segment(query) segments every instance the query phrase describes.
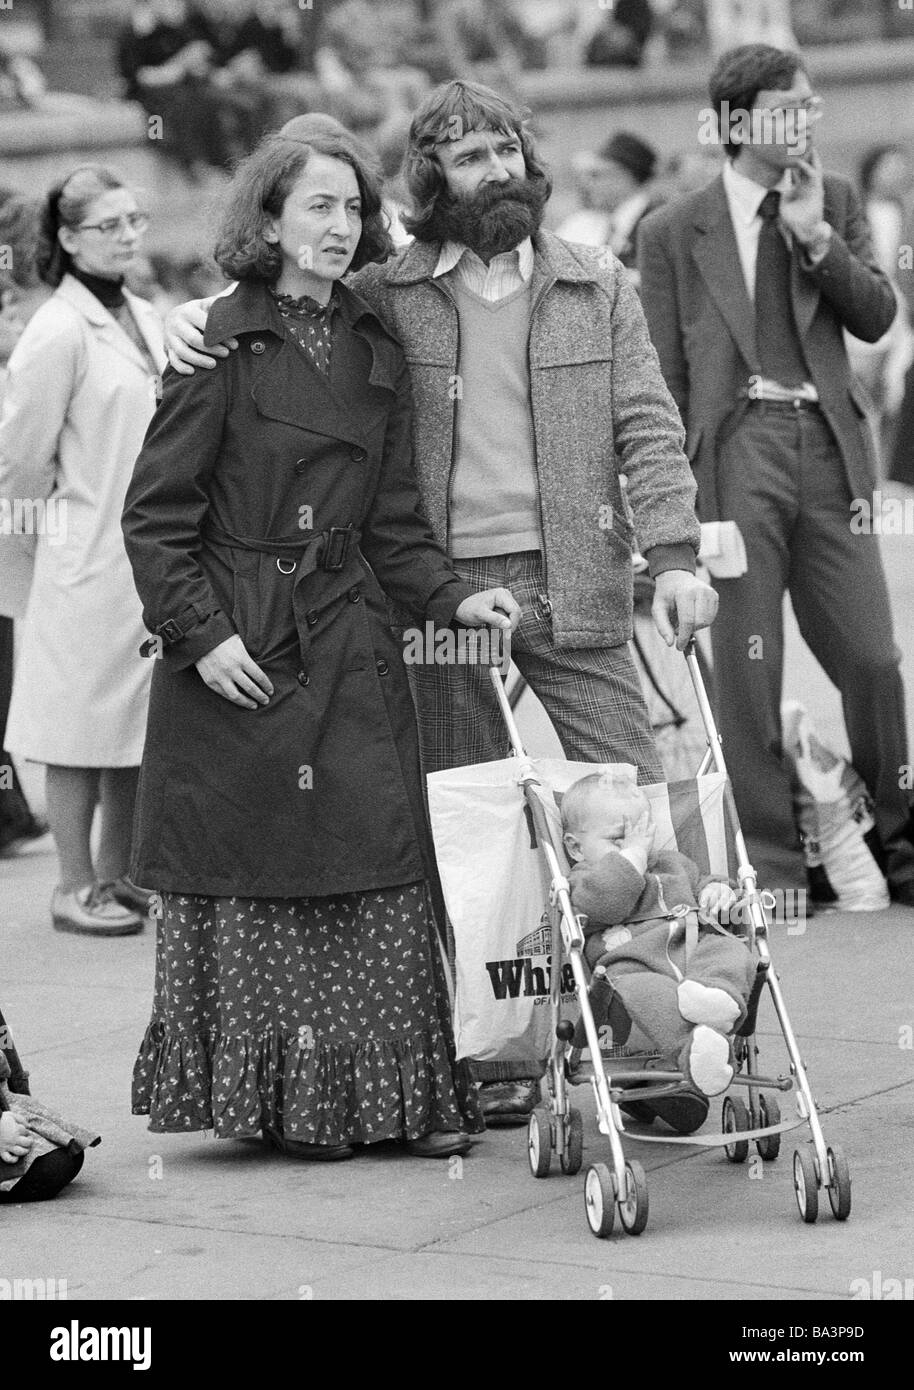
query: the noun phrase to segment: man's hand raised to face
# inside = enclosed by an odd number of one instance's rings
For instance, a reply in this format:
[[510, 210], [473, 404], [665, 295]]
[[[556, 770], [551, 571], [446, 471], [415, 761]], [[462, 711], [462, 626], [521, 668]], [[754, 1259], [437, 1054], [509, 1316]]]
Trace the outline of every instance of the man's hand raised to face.
[[718, 597], [714, 589], [686, 570], [667, 570], [656, 577], [652, 613], [657, 630], [668, 646], [676, 646], [677, 650], [684, 651], [695, 632], [712, 624], [717, 611]]
[[191, 374], [196, 367], [215, 368], [217, 357], [226, 357], [231, 349], [237, 348], [239, 342], [235, 338], [227, 339], [226, 343], [205, 347], [204, 336], [208, 312], [216, 296], [212, 296], [206, 299], [194, 300], [177, 306], [168, 313], [165, 320], [165, 342], [169, 362], [176, 371], [182, 374]]

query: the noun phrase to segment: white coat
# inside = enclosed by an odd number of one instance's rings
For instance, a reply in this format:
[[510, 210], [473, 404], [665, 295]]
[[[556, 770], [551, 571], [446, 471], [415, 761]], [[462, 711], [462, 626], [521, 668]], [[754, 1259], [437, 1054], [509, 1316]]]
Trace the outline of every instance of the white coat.
[[[8, 749], [21, 757], [45, 763], [79, 767], [129, 767], [141, 763], [152, 661], [138, 655], [146, 633], [120, 526], [125, 493], [155, 405], [155, 378], [148, 361], [114, 318], [85, 286], [69, 274], [27, 325], [11, 357], [0, 417], [0, 545], [21, 545], [21, 528], [36, 532], [34, 572], [21, 637], [6, 739]], [[159, 372], [164, 369], [162, 329], [157, 314], [141, 299], [126, 293], [127, 303]]]

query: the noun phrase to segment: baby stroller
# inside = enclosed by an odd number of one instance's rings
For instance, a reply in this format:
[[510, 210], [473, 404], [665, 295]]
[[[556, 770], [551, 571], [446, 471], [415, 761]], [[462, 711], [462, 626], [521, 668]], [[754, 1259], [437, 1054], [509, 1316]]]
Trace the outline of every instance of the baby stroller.
[[[825, 1188], [835, 1219], [846, 1220], [852, 1207], [849, 1164], [839, 1146], [826, 1144], [804, 1065], [771, 958], [769, 929], [776, 896], [759, 890], [739, 823], [720, 743], [693, 641], [684, 656], [705, 730], [707, 746], [695, 783], [716, 781], [720, 788], [727, 845], [724, 872], [730, 869], [740, 885], [740, 917], [747, 944], [757, 958], [757, 973], [746, 1019], [732, 1039], [734, 1077], [723, 1101], [721, 1134], [661, 1135], [627, 1134], [622, 1108], [682, 1093], [687, 1078], [679, 1071], [657, 1070], [648, 1057], [625, 1055], [624, 1048], [603, 1052], [590, 1001], [582, 926], [571, 905], [564, 847], [554, 801], [526, 755], [501, 674], [495, 666], [490, 673], [517, 763], [517, 780], [523, 788], [529, 822], [549, 878], [552, 962], [550, 1000], [552, 1040], [547, 1076], [549, 1100], [532, 1113], [528, 1133], [528, 1161], [534, 1178], [546, 1178], [555, 1153], [566, 1176], [578, 1173], [583, 1165], [583, 1119], [569, 1097], [575, 1086], [589, 1081], [594, 1091], [599, 1129], [609, 1142], [609, 1163], [593, 1162], [587, 1168], [584, 1187], [586, 1220], [595, 1237], [606, 1238], [613, 1230], [616, 1208], [623, 1230], [635, 1236], [646, 1228], [649, 1211], [647, 1180], [642, 1164], [625, 1154], [621, 1136], [641, 1142], [719, 1146], [733, 1165], [745, 1162], [752, 1142], [765, 1163], [777, 1159], [783, 1133], [806, 1124], [811, 1140], [793, 1152], [793, 1180], [798, 1210], [805, 1223], [817, 1221], [820, 1189]], [[768, 990], [789, 1056], [789, 1075], [760, 1075], [754, 1031], [759, 1002]], [[573, 1045], [576, 1024], [565, 1013], [562, 992], [568, 981], [568, 966], [574, 979], [590, 1062]], [[782, 1122], [777, 1092], [794, 1092], [798, 1118]]]

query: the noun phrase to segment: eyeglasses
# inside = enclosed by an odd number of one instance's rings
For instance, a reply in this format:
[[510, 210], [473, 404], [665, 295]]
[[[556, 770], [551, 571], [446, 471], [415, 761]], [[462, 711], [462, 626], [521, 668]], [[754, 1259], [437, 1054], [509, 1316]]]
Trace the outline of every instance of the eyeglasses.
[[822, 115], [823, 100], [821, 96], [813, 95], [805, 100], [787, 105], [770, 109], [769, 114], [773, 116], [783, 116], [804, 114], [810, 122], [819, 120]]
[[104, 236], [113, 236], [125, 228], [139, 233], [145, 230], [149, 224], [148, 214], [137, 212], [118, 217], [107, 218], [97, 224], [78, 224], [77, 230], [97, 230]]

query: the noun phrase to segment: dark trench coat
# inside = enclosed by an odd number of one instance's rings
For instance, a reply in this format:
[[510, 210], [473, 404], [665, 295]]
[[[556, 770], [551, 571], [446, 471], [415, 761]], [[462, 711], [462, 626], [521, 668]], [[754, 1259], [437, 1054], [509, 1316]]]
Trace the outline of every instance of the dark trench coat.
[[[451, 568], [424, 518], [412, 469], [409, 379], [402, 351], [364, 302], [342, 285], [329, 382], [284, 335], [276, 306], [264, 285], [244, 283], [211, 310], [206, 335], [209, 344], [235, 335], [240, 346], [212, 370], [186, 377], [166, 371], [162, 401], [150, 425], [127, 496], [122, 526], [147, 627], [158, 640], [135, 828], [133, 875], [151, 889], [216, 896], [268, 897], [326, 895], [410, 882], [428, 874], [429, 860], [413, 708], [400, 646], [391, 632], [386, 594], [417, 619], [447, 625], [469, 590]], [[207, 688], [193, 663], [236, 631], [275, 687], [268, 705], [249, 711]], [[330, 527], [355, 529], [339, 569], [331, 568]], [[331, 548], [348, 544], [338, 532]]]

